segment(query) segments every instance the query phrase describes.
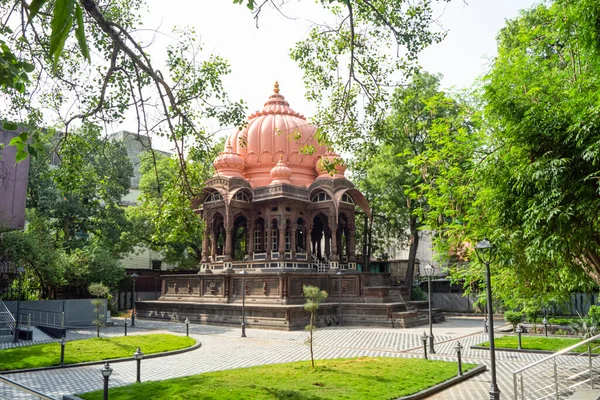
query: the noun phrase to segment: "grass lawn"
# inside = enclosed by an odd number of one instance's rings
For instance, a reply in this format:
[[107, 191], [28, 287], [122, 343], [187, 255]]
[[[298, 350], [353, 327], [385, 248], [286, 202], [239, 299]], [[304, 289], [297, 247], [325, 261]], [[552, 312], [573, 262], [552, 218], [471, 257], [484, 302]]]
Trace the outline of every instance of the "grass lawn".
[[[581, 339], [575, 338], [561, 338], [538, 336], [528, 336], [522, 335], [522, 349], [537, 350], [557, 351], [571, 346], [582, 341]], [[518, 337], [516, 336], [504, 336], [495, 338], [495, 348], [518, 348]], [[574, 352], [587, 352], [587, 344], [574, 350]], [[489, 342], [485, 342], [478, 345], [479, 346], [489, 347]], [[594, 349], [593, 353], [600, 353], [600, 349]], [[597, 344], [593, 344], [591, 348], [598, 346]]]
[[[161, 381], [147, 382], [109, 389], [110, 400], [133, 400], [137, 399], [170, 400], [202, 399], [221, 400], [273, 399], [306, 400], [331, 399], [386, 400], [414, 393], [449, 379], [457, 375], [457, 364], [453, 362], [398, 358], [378, 358], [367, 357], [351, 359], [317, 360], [315, 369], [311, 368], [310, 361], [271, 365], [207, 373], [199, 375]], [[78, 394], [84, 400], [102, 400], [102, 391]], [[474, 368], [475, 364], [462, 364], [465, 371]]]
[[[109, 338], [97, 338], [84, 340], [68, 341], [65, 347], [65, 364], [71, 364], [84, 362], [106, 360], [118, 358], [132, 357], [138, 346], [145, 355], [190, 347], [197, 342], [189, 337], [166, 334], [151, 334], [149, 335], [138, 335]], [[20, 347], [0, 350], [0, 371], [40, 367], [55, 366], [60, 365], [60, 343], [45, 344]]]

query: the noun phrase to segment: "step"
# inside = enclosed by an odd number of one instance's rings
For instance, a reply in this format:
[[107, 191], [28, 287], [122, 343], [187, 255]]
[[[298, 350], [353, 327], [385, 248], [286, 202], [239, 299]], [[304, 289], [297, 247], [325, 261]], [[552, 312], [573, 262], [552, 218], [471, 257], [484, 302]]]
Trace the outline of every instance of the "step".
[[600, 399], [600, 390], [584, 389], [578, 389], [574, 394], [567, 398], [570, 400], [596, 400]]

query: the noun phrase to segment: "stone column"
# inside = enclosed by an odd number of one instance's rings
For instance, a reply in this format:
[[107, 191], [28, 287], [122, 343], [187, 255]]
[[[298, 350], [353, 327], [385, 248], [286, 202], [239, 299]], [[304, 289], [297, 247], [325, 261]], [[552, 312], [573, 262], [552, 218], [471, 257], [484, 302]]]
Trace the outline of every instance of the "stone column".
[[248, 254], [250, 260], [254, 259], [253, 258], [254, 248], [254, 229], [249, 229], [248, 234], [248, 240], [247, 245], [248, 250], [247, 254]]
[[331, 233], [331, 255], [329, 259], [335, 261], [339, 260], [337, 241], [337, 230], [332, 228]]
[[205, 229], [203, 233], [202, 252], [202, 258], [201, 263], [205, 263], [209, 262], [209, 233], [207, 229]]
[[328, 232], [324, 232], [325, 244], [325, 255], [329, 258], [331, 255], [331, 251], [330, 240], [331, 236], [326, 233]]
[[283, 222], [279, 225], [279, 241], [278, 245], [279, 257], [280, 260], [285, 260], [285, 238], [286, 224], [287, 223]]
[[233, 231], [230, 229], [226, 229], [226, 236], [225, 240], [224, 253], [225, 257], [224, 260], [227, 261], [231, 261], [232, 259], [232, 247], [233, 249], [232, 243], [232, 239]]
[[306, 228], [305, 241], [305, 246], [307, 258], [307, 261], [310, 262], [311, 260], [311, 244], [312, 246], [311, 237], [311, 231], [309, 226], [307, 224]]
[[267, 242], [264, 247], [265, 247], [267, 261], [271, 259], [272, 238], [272, 226], [270, 222], [268, 225], [265, 225], [265, 229], [267, 229]]
[[290, 250], [292, 255], [292, 259], [295, 259], [296, 255], [297, 247], [296, 239], [297, 227], [296, 225], [292, 225], [290, 239]]
[[356, 261], [355, 252], [355, 229], [349, 229], [348, 233], [347, 242], [347, 246], [348, 262], [352, 262]]
[[211, 235], [211, 257], [213, 262], [217, 261], [216, 260], [217, 252], [217, 234], [214, 232], [212, 232]]

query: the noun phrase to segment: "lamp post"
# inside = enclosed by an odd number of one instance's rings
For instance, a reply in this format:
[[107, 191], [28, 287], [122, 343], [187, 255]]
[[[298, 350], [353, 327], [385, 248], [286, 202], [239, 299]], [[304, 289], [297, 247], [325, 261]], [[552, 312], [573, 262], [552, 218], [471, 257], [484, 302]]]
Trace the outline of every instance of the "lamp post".
[[101, 370], [104, 379], [104, 383], [103, 398], [104, 400], [108, 400], [108, 392], [109, 378], [113, 371], [108, 362], [106, 362], [104, 366]]
[[185, 319], [186, 331], [186, 336], [189, 337], [189, 325], [190, 323], [189, 318], [187, 318]]
[[134, 272], [131, 276], [133, 283], [133, 302], [132, 307], [133, 305], [131, 320], [131, 327], [135, 327], [135, 320], [136, 308], [135, 304], [136, 300], [136, 281], [139, 276]]
[[127, 318], [125, 318], [124, 321], [124, 336], [127, 336]]
[[66, 342], [66, 338], [67, 337], [63, 336], [62, 337], [59, 343], [60, 343], [61, 349], [60, 362], [60, 366], [63, 367], [64, 365], [64, 357]]
[[340, 326], [343, 326], [343, 322], [342, 303], [342, 271], [338, 270], [336, 273], [338, 280], [339, 301], [338, 316], [338, 320], [340, 324]]
[[458, 372], [458, 376], [462, 376], [463, 375], [462, 368], [462, 363], [461, 354], [463, 347], [460, 342], [461, 341], [457, 341], [457, 343], [454, 347], [457, 353]]
[[427, 359], [428, 359], [427, 354], [427, 341], [428, 337], [425, 331], [424, 331], [422, 336], [421, 338], [423, 343], [424, 353], [424, 358]]
[[154, 278], [155, 300], [158, 300], [158, 284], [159, 278], [160, 277], [156, 276]]
[[491, 379], [490, 393], [490, 400], [499, 400], [500, 396], [500, 391], [497, 385], [496, 376], [495, 352], [493, 316], [492, 295], [490, 269], [489, 265], [495, 258], [496, 254], [495, 247], [485, 238], [476, 244], [475, 249], [477, 257], [486, 267], [486, 280], [487, 298], [488, 320], [489, 326], [488, 330], [490, 346]]
[[137, 363], [137, 369], [136, 382], [139, 383], [141, 382], [140, 375], [141, 377], [140, 369], [141, 371], [141, 360], [143, 359], [144, 355], [140, 348], [138, 347], [133, 356]]
[[424, 268], [425, 273], [428, 278], [428, 297], [429, 319], [429, 330], [430, 328], [429, 340], [430, 350], [431, 354], [435, 354], [434, 343], [434, 337], [432, 329], [432, 297], [431, 280], [434, 270], [434, 268], [428, 263]]
[[517, 329], [516, 327], [516, 332], [518, 335], [518, 349], [521, 350], [522, 350], [522, 337], [521, 337], [523, 330], [522, 324], [518, 324]]
[[20, 324], [20, 302], [22, 291], [22, 277], [25, 271], [24, 267], [17, 267], [18, 285], [18, 289], [17, 308], [16, 312], [15, 321], [14, 335], [13, 342], [17, 342], [19, 338]]
[[543, 321], [545, 336], [548, 337], [548, 321], [547, 317], [544, 317], [542, 323]]
[[242, 293], [242, 315], [241, 328], [242, 334], [241, 332], [241, 337], [246, 337], [245, 330], [245, 294], [246, 290], [245, 285], [245, 278], [247, 274], [247, 270], [243, 269], [239, 272], [242, 276], [242, 283], [241, 287]]

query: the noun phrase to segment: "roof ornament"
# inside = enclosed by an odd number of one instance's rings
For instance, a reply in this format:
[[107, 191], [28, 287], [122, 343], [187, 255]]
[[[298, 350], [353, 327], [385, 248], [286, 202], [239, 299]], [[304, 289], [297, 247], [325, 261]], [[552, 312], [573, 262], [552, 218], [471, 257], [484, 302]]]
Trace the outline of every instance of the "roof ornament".
[[279, 94], [280, 90], [279, 88], [279, 84], [277, 80], [274, 85], [274, 93], [275, 93]]

